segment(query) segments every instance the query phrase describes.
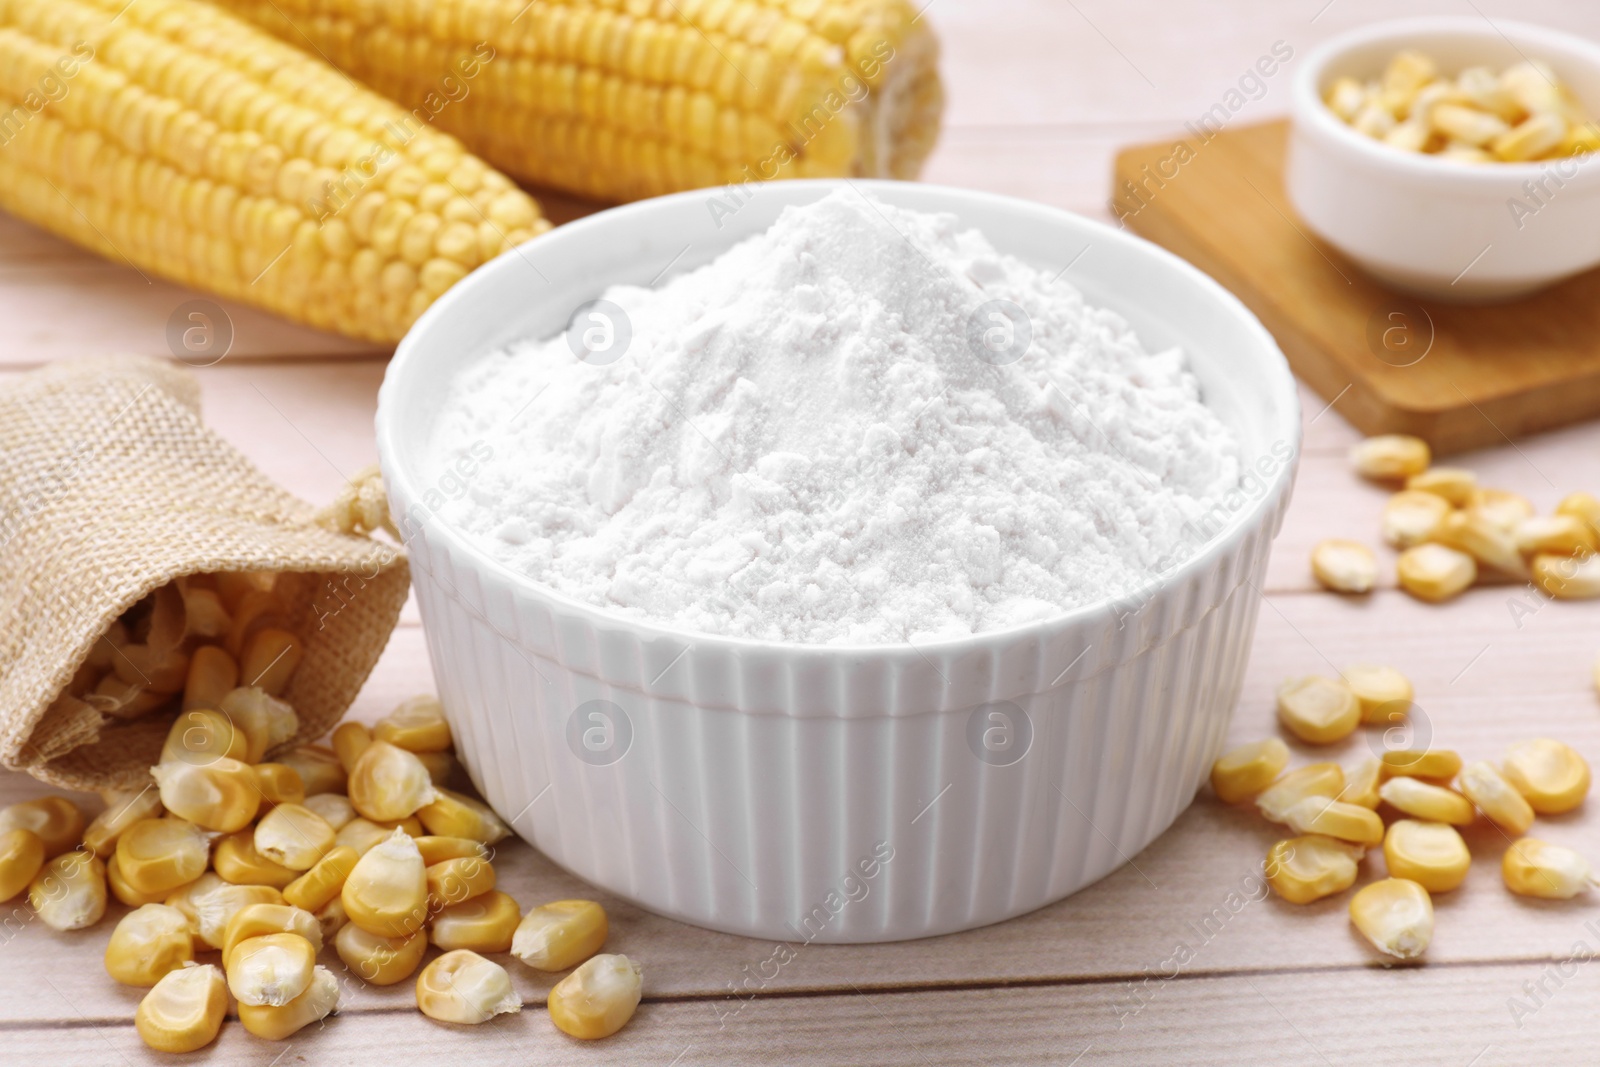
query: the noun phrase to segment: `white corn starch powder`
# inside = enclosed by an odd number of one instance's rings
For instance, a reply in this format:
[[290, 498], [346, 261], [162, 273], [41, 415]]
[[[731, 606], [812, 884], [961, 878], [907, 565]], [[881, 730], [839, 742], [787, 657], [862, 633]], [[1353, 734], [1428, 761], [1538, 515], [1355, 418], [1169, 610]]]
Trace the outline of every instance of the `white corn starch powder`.
[[903, 211], [847, 190], [785, 214], [766, 232], [655, 289], [614, 287], [564, 335], [515, 343], [462, 371], [442, 404], [431, 445], [439, 474], [467, 455], [476, 470], [467, 491], [439, 512], [492, 556], [554, 590], [621, 614], [716, 634], [828, 644], [881, 644], [946, 638], [1018, 625], [1146, 586], [1195, 533], [1184, 528], [1240, 484], [1239, 442], [1205, 403], [1180, 351], [1147, 352], [1120, 316], [1088, 305], [1071, 285], [994, 249], [952, 216]]

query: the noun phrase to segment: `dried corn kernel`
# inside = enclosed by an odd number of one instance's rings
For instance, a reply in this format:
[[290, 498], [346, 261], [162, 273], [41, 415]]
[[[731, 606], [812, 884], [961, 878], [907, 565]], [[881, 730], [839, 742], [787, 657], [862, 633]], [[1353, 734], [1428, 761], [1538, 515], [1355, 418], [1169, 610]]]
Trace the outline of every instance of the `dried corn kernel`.
[[53, 929], [63, 931], [82, 929], [94, 925], [104, 914], [107, 903], [107, 889], [104, 863], [91, 852], [79, 850], [63, 854], [47, 862], [29, 884], [29, 901], [40, 919]]
[[85, 820], [78, 808], [68, 798], [57, 796], [46, 796], [9, 805], [0, 811], [0, 834], [18, 829], [26, 829], [38, 836], [44, 846], [46, 858], [51, 859], [77, 848], [82, 841], [85, 829]]
[[1307, 743], [1326, 744], [1340, 740], [1352, 733], [1361, 721], [1361, 708], [1356, 696], [1344, 682], [1315, 676], [1289, 679], [1280, 686], [1277, 695], [1278, 718], [1289, 731]]
[[1461, 769], [1463, 762], [1459, 754], [1449, 750], [1437, 749], [1421, 750], [1388, 750], [1381, 755], [1382, 770], [1385, 777], [1404, 776], [1440, 779], [1453, 778]]
[[419, 1008], [426, 1015], [439, 1021], [469, 1024], [482, 1024], [498, 1014], [520, 1012], [522, 1005], [504, 968], [469, 950], [453, 950], [440, 956], [424, 968], [416, 983], [416, 997]]
[[216, 966], [208, 964], [178, 968], [163, 976], [142, 1000], [135, 1014], [136, 1029], [148, 1047], [160, 1052], [181, 1053], [194, 1051], [212, 1042], [220, 1030], [228, 1005], [228, 992], [222, 973]]
[[17, 829], [0, 833], [0, 902], [9, 901], [29, 886], [46, 862], [45, 848], [41, 839], [30, 830]]
[[1381, 780], [1381, 762], [1375, 758], [1367, 758], [1345, 772], [1345, 786], [1337, 796], [1338, 800], [1373, 810], [1377, 809], [1380, 799], [1378, 792]]
[[226, 757], [242, 761], [249, 755], [248, 738], [237, 729], [229, 717], [219, 710], [201, 708], [182, 711], [173, 722], [160, 755], [160, 763], [182, 762], [197, 765], [209, 764], [219, 758]]
[[393, 833], [393, 828], [383, 826], [366, 819], [358, 817], [349, 821], [336, 832], [336, 845], [351, 848], [360, 855], [364, 855], [370, 848]]
[[1375, 665], [1354, 665], [1340, 672], [1342, 679], [1355, 695], [1361, 710], [1361, 721], [1369, 723], [1391, 723], [1403, 721], [1414, 697], [1413, 686], [1407, 677], [1395, 668]]
[[1556, 114], [1542, 113], [1531, 115], [1518, 125], [1496, 137], [1490, 146], [1490, 150], [1498, 159], [1509, 162], [1521, 162], [1536, 159], [1549, 154], [1561, 144], [1567, 133], [1567, 124], [1565, 119]]
[[375, 724], [372, 733], [373, 739], [384, 741], [414, 753], [439, 752], [449, 749], [453, 740], [440, 702], [436, 696], [426, 695], [411, 698], [398, 706], [386, 717]]
[[182, 710], [207, 709], [218, 710], [221, 700], [238, 685], [239, 668], [233, 657], [221, 646], [205, 645], [195, 649], [190, 659], [183, 691]]
[[278, 890], [268, 886], [238, 885], [223, 882], [202, 892], [192, 893], [191, 899], [195, 917], [193, 924], [196, 933], [205, 944], [214, 949], [223, 949], [228, 925], [241, 910], [253, 904], [264, 903], [281, 905], [286, 902]]
[[248, 828], [223, 837], [217, 844], [212, 859], [213, 868], [225, 880], [233, 884], [266, 885], [282, 890], [299, 876], [298, 872], [275, 862], [259, 852], [255, 845], [255, 829]]
[[1514, 536], [1517, 549], [1525, 555], [1544, 554], [1578, 556], [1593, 553], [1597, 547], [1595, 533], [1583, 520], [1573, 515], [1556, 514], [1549, 516], [1534, 516], [1521, 520], [1516, 527]]
[[104, 960], [108, 974], [119, 983], [139, 987], [153, 987], [169, 972], [179, 969], [194, 958], [193, 941], [188, 920], [179, 909], [158, 903], [148, 903], [130, 912], [118, 922], [107, 945]]
[[263, 856], [292, 870], [299, 871], [309, 870], [325, 855], [335, 847], [335, 830], [317, 814], [298, 804], [280, 804], [263, 816], [256, 826], [254, 836], [255, 847]]
[[1433, 907], [1428, 891], [1419, 883], [1404, 878], [1390, 877], [1373, 883], [1356, 892], [1350, 903], [1350, 916], [1358, 931], [1378, 950], [1401, 959], [1413, 959], [1423, 954], [1430, 945], [1433, 932]]
[[335, 753], [319, 746], [304, 745], [279, 755], [278, 761], [294, 769], [299, 775], [308, 797], [326, 794], [342, 793], [346, 786], [347, 773]]
[[444, 787], [449, 785], [457, 767], [455, 757], [448, 751], [440, 752], [423, 752], [415, 754], [428, 772], [430, 780], [435, 787]]
[[1367, 438], [1351, 448], [1350, 459], [1357, 472], [1368, 478], [1378, 480], [1402, 480], [1426, 470], [1431, 462], [1431, 451], [1427, 443], [1416, 437], [1405, 435], [1380, 435]]
[[309, 941], [295, 933], [273, 933], [252, 937], [237, 944], [227, 958], [226, 971], [230, 991], [241, 1006], [282, 1006], [296, 998], [310, 986], [315, 964], [315, 950]]
[[425, 956], [428, 943], [427, 933], [420, 931], [408, 937], [392, 938], [375, 935], [351, 923], [341, 927], [335, 940], [336, 952], [348, 968], [364, 981], [381, 986], [391, 985], [410, 977], [416, 970]]
[[136, 791], [115, 791], [105, 794], [107, 807], [90, 822], [83, 835], [83, 843], [103, 859], [112, 854], [121, 835], [133, 824], [143, 819], [159, 817], [162, 813], [158, 790], [152, 784], [148, 784]]
[[1413, 880], [1431, 892], [1445, 892], [1457, 888], [1465, 878], [1470, 866], [1470, 854], [1459, 832], [1448, 824], [1402, 819], [1391, 824], [1384, 838], [1383, 847], [1386, 864], [1391, 877]]
[[1331, 591], [1349, 593], [1365, 593], [1371, 591], [1377, 580], [1377, 561], [1371, 549], [1356, 541], [1332, 539], [1319, 542], [1313, 549], [1311, 556], [1311, 567], [1313, 575], [1320, 584]]
[[1325, 98], [1326, 106], [1347, 123], [1353, 122], [1366, 100], [1365, 90], [1361, 83], [1350, 77], [1342, 77], [1335, 80]]
[[309, 942], [314, 952], [322, 950], [323, 942], [321, 926], [310, 912], [290, 904], [254, 903], [240, 908], [229, 921], [223, 934], [222, 956], [225, 967], [229, 965], [235, 947], [251, 939], [269, 934], [295, 934]]
[[457, 792], [443, 788], [434, 790], [437, 798], [417, 811], [417, 815], [430, 835], [468, 838], [490, 845], [497, 843], [510, 834], [510, 828], [485, 804]]
[[1211, 773], [1211, 784], [1219, 799], [1226, 803], [1238, 803], [1253, 798], [1273, 782], [1287, 765], [1289, 758], [1287, 746], [1278, 738], [1269, 738], [1264, 740], [1245, 744], [1225, 753], [1214, 763]]
[[298, 717], [290, 705], [257, 687], [247, 685], [233, 690], [222, 700], [220, 709], [247, 737], [249, 749], [245, 762], [256, 764], [262, 762], [268, 751], [292, 739], [299, 730]]
[[1441, 602], [1454, 597], [1470, 586], [1477, 578], [1476, 560], [1471, 555], [1443, 545], [1430, 542], [1412, 547], [1402, 552], [1397, 562], [1397, 576], [1400, 587], [1419, 599], [1430, 602]]
[[1600, 555], [1591, 554], [1583, 557], [1548, 554], [1539, 554], [1532, 558], [1532, 577], [1535, 584], [1550, 597], [1566, 600], [1591, 599], [1600, 596]]
[[1298, 834], [1319, 834], [1366, 847], [1376, 845], [1382, 841], [1384, 836], [1383, 821], [1370, 808], [1321, 797], [1306, 797], [1292, 806], [1285, 814], [1285, 823]]
[[146, 893], [135, 888], [126, 881], [120, 869], [115, 852], [105, 859], [107, 885], [111, 896], [120, 903], [132, 908], [137, 908], [147, 904], [162, 903], [170, 893]]
[[1381, 528], [1384, 541], [1392, 546], [1404, 549], [1424, 542], [1432, 537], [1451, 510], [1451, 505], [1442, 497], [1431, 492], [1404, 491], [1393, 495], [1384, 508]]
[[281, 763], [267, 762], [254, 765], [258, 784], [265, 802], [269, 804], [301, 804], [306, 798], [304, 785], [295, 769]]
[[1479, 147], [1488, 145], [1510, 130], [1507, 124], [1496, 116], [1457, 104], [1443, 103], [1432, 108], [1430, 119], [1433, 127], [1451, 140]]
[[1361, 847], [1320, 835], [1306, 835], [1279, 841], [1269, 850], [1264, 869], [1267, 882], [1278, 895], [1291, 903], [1305, 904], [1345, 890], [1354, 883], [1364, 851]]
[[589, 1040], [607, 1037], [621, 1029], [634, 1014], [642, 995], [642, 968], [623, 954], [603, 954], [593, 956], [552, 988], [548, 996], [548, 1009], [553, 1023], [568, 1036]]
[[304, 646], [297, 636], [285, 630], [266, 628], [255, 633], [244, 650], [240, 660], [240, 676], [246, 686], [258, 688], [272, 697], [280, 696], [288, 686], [303, 656]]
[[526, 964], [542, 971], [560, 971], [576, 966], [599, 951], [608, 936], [608, 920], [604, 909], [596, 902], [584, 900], [560, 900], [531, 909], [515, 931], [511, 952]]
[[253, 1005], [239, 1003], [239, 1021], [249, 1033], [267, 1040], [284, 1040], [306, 1026], [321, 1020], [337, 1008], [339, 997], [339, 981], [327, 968], [317, 965], [314, 969], [309, 985], [300, 995], [284, 1005]]
[[197, 879], [205, 872], [210, 861], [210, 836], [200, 828], [182, 819], [163, 818], [142, 820], [127, 829], [119, 841], [115, 853], [121, 875], [133, 889], [143, 894], [167, 894]]
[[1481, 512], [1471, 509], [1450, 513], [1432, 536], [1435, 542], [1471, 555], [1480, 566], [1487, 566], [1506, 574], [1524, 577], [1528, 572], [1526, 563], [1517, 549], [1513, 532], [1494, 523]]
[[1384, 782], [1379, 790], [1380, 798], [1405, 814], [1420, 820], [1446, 823], [1459, 826], [1467, 825], [1474, 821], [1476, 813], [1471, 801], [1452, 790], [1413, 777], [1395, 777]]
[[303, 806], [318, 815], [336, 832], [356, 817], [355, 809], [346, 796], [335, 793], [323, 793], [308, 797], [303, 801]]
[[1483, 488], [1475, 492], [1468, 509], [1472, 514], [1505, 531], [1512, 532], [1520, 521], [1535, 514], [1534, 506], [1526, 497], [1509, 491], [1492, 488]]
[[389, 937], [406, 937], [423, 928], [427, 913], [427, 893], [426, 870], [414, 841], [402, 831], [396, 830], [360, 857], [341, 888], [341, 897], [350, 920], [370, 932]]
[[1534, 810], [1517, 790], [1488, 762], [1477, 762], [1463, 768], [1456, 781], [1457, 788], [1483, 812], [1485, 816], [1502, 828], [1515, 835], [1525, 834], [1535, 819]]
[[1568, 495], [1555, 507], [1556, 514], [1574, 517], [1584, 523], [1596, 538], [1600, 538], [1600, 499], [1591, 494], [1581, 492]]
[[218, 757], [202, 766], [179, 761], [170, 761], [158, 765], [150, 770], [158, 785], [162, 802], [169, 812], [207, 829], [230, 833], [242, 829], [254, 819], [262, 799], [257, 787], [253, 767], [229, 757]]
[[446, 860], [425, 868], [430, 908], [435, 910], [472, 899], [495, 889], [495, 871], [488, 861], [474, 857], [466, 857]]
[[351, 769], [348, 781], [348, 796], [355, 809], [365, 818], [380, 822], [406, 818], [434, 800], [436, 793], [426, 769], [414, 754], [387, 742], [374, 740], [362, 752]]
[[1470, 503], [1477, 488], [1476, 476], [1472, 471], [1459, 468], [1445, 467], [1432, 467], [1427, 470], [1411, 476], [1406, 481], [1406, 491], [1421, 492], [1437, 496], [1453, 507], [1465, 507]]
[[1289, 772], [1258, 796], [1256, 802], [1258, 809], [1269, 821], [1281, 823], [1285, 821], [1288, 810], [1295, 804], [1306, 797], [1314, 796], [1332, 799], [1343, 791], [1345, 783], [1342, 768], [1336, 763], [1322, 762], [1308, 765]]
[[491, 858], [491, 850], [483, 843], [467, 838], [429, 835], [415, 838], [415, 842], [424, 859], [425, 865], [431, 866], [449, 859], [474, 857], [487, 860]]
[[331, 744], [347, 775], [352, 772], [359, 757], [372, 742], [371, 732], [365, 725], [352, 721], [347, 721], [336, 727], [331, 736]]
[[1515, 744], [1508, 749], [1502, 768], [1503, 777], [1523, 796], [1534, 811], [1543, 814], [1558, 814], [1573, 810], [1584, 801], [1590, 785], [1590, 769], [1581, 755], [1562, 742], [1541, 738]]
[[520, 909], [515, 900], [505, 893], [492, 890], [468, 900], [441, 908], [434, 916], [430, 929], [431, 942], [443, 950], [467, 949], [478, 952], [505, 952], [512, 948], [514, 936], [522, 917]]
[[204, 896], [212, 890], [227, 883], [213, 872], [208, 871], [195, 881], [172, 892], [164, 901], [167, 905], [177, 908], [188, 920], [192, 931], [197, 938], [199, 919], [196, 899]]
[[1391, 58], [1384, 71], [1382, 84], [1383, 92], [1393, 98], [1408, 99], [1413, 96], [1426, 84], [1436, 78], [1437, 70], [1433, 60], [1427, 55], [1416, 50], [1407, 49], [1398, 52]]
[[1522, 838], [1509, 846], [1503, 856], [1502, 875], [1508, 888], [1519, 895], [1550, 899], [1570, 899], [1595, 883], [1590, 863], [1578, 853], [1570, 849], [1532, 838]]
[[295, 906], [314, 912], [339, 895], [344, 883], [360, 856], [356, 850], [347, 846], [336, 846], [324, 855], [315, 866], [284, 888], [283, 893], [286, 901]]

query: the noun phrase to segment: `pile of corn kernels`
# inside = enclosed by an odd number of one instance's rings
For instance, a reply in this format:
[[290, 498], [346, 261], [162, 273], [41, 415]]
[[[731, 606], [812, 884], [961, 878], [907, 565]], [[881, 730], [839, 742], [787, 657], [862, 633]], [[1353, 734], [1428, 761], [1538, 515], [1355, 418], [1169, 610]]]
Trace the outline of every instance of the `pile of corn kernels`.
[[[566, 1034], [590, 1040], [611, 1035], [628, 1022], [641, 999], [642, 970], [624, 955], [598, 954], [610, 931], [605, 910], [593, 900], [560, 900], [523, 912], [515, 899], [497, 889], [491, 848], [511, 831], [483, 802], [445, 787], [456, 770], [451, 734], [438, 700], [428, 695], [407, 700], [372, 729], [350, 721], [333, 730], [331, 749], [308, 744], [265, 759], [300, 729], [295, 710], [280, 698], [299, 662], [299, 638], [272, 623], [284, 615], [270, 575], [236, 581], [220, 576], [168, 586], [128, 615], [103, 644], [138, 667], [137, 686], [124, 682], [113, 664], [79, 688], [86, 702], [98, 699], [113, 713], [149, 714], [173, 702], [181, 705], [148, 785], [105, 794], [106, 809], [89, 823], [71, 800], [53, 795], [0, 809], [0, 902], [24, 892], [41, 922], [60, 931], [90, 928], [105, 916], [109, 895], [132, 909], [117, 923], [105, 952], [106, 970], [119, 983], [150, 988], [135, 1013], [136, 1030], [152, 1049], [191, 1052], [215, 1040], [233, 1001], [246, 1031], [280, 1041], [337, 1009], [343, 980], [382, 986], [404, 981], [421, 967], [415, 988], [417, 1007], [433, 1019], [474, 1025], [523, 1007], [505, 968], [481, 954], [507, 952], [541, 972], [572, 970], [547, 995], [551, 1021]], [[348, 973], [346, 980], [315, 961], [328, 940]], [[422, 967], [430, 942], [444, 953]], [[241, 687], [237, 650], [242, 650], [247, 684]], [[197, 957], [220, 952], [220, 966]], [[105, 677], [123, 688], [105, 694]]]
[[1332, 112], [1359, 132], [1397, 149], [1467, 163], [1518, 162], [1577, 156], [1600, 150], [1600, 130], [1547, 63], [1526, 59], [1497, 74], [1485, 67], [1469, 67], [1454, 77], [1441, 75], [1434, 60], [1415, 50], [1397, 52], [1380, 78], [1364, 83], [1350, 77], [1337, 78], [1323, 98]]
[[[1355, 892], [1348, 907], [1354, 927], [1379, 951], [1404, 960], [1421, 956], [1431, 943], [1434, 923], [1432, 895], [1459, 888], [1467, 876], [1472, 857], [1458, 827], [1470, 825], [1482, 814], [1505, 834], [1509, 844], [1502, 857], [1502, 878], [1512, 893], [1549, 899], [1570, 899], [1595, 882], [1589, 863], [1573, 850], [1526, 835], [1538, 815], [1569, 813], [1583, 803], [1590, 787], [1590, 769], [1579, 753], [1560, 741], [1539, 738], [1512, 745], [1498, 767], [1486, 761], [1466, 764], [1456, 752], [1442, 749], [1389, 750], [1346, 769], [1335, 762], [1314, 762], [1284, 774], [1291, 754], [1282, 739], [1270, 738], [1234, 748], [1215, 762], [1211, 775], [1212, 790], [1226, 803], [1254, 802], [1261, 815], [1297, 834], [1276, 843], [1269, 850], [1263, 873], [1272, 889], [1290, 903], [1307, 904], [1350, 889], [1367, 850], [1381, 846], [1387, 875]], [[1405, 721], [1414, 692], [1406, 675], [1389, 666], [1353, 666], [1336, 679], [1315, 676], [1287, 680], [1277, 693], [1279, 723], [1302, 742], [1327, 745], [1347, 738], [1363, 723], [1387, 726]]]
[[[1479, 486], [1472, 470], [1432, 465], [1430, 447], [1418, 437], [1387, 435], [1365, 439], [1352, 449], [1351, 460], [1356, 470], [1370, 480], [1398, 488], [1384, 508], [1381, 533], [1385, 542], [1400, 550], [1396, 569], [1399, 588], [1429, 603], [1449, 600], [1480, 581], [1526, 581], [1546, 596], [1566, 600], [1600, 598], [1600, 499], [1584, 491], [1566, 496], [1549, 516], [1536, 515], [1533, 503], [1515, 492]], [[1378, 582], [1378, 562], [1371, 548], [1357, 541], [1335, 539], [1318, 542], [1311, 554], [1312, 573], [1323, 587], [1341, 593], [1368, 593]]]

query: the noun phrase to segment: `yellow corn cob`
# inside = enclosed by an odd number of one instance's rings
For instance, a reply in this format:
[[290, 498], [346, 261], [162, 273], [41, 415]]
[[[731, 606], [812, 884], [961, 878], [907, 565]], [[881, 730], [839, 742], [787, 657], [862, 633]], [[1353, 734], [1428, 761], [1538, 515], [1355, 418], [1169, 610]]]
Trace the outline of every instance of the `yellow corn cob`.
[[0, 207], [115, 259], [152, 273], [353, 336], [394, 341], [429, 303], [470, 269], [548, 227], [534, 201], [442, 133], [325, 64], [211, 5], [190, 0], [0, 0]]
[[449, 0], [420, 3], [373, 3], [368, 0], [217, 0], [293, 44], [315, 48], [344, 70], [457, 136], [488, 160], [518, 178], [605, 200], [626, 200], [685, 189], [782, 177], [852, 176], [914, 178], [936, 139], [943, 102], [934, 34], [908, 0]]

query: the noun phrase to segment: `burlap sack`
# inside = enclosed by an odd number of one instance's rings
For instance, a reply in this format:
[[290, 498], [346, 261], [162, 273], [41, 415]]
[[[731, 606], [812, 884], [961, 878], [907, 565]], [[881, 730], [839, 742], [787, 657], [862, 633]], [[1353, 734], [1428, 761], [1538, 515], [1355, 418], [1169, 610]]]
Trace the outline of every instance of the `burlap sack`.
[[291, 627], [306, 643], [305, 655], [284, 696], [300, 715], [299, 742], [320, 736], [345, 713], [387, 643], [407, 594], [410, 570], [397, 547], [319, 526], [316, 509], [275, 485], [201, 422], [197, 380], [178, 365], [133, 356], [59, 363], [0, 385], [0, 655], [0, 763], [69, 789], [99, 789], [145, 781], [174, 717], [170, 711], [127, 721], [53, 703], [111, 623], [147, 593], [179, 576], [241, 570], [285, 571]]

